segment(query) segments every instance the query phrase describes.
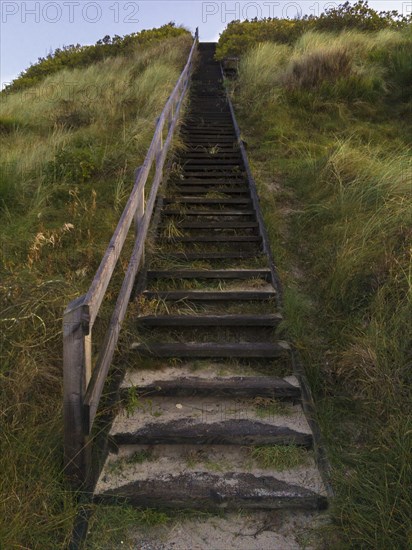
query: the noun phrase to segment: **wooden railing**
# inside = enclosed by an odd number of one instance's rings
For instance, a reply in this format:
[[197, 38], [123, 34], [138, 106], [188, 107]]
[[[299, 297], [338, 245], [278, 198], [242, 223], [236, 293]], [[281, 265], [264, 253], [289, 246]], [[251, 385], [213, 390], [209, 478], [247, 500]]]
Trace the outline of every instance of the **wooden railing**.
[[[64, 313], [63, 320], [63, 372], [64, 394], [64, 438], [65, 470], [70, 479], [77, 485], [85, 482], [90, 464], [90, 448], [89, 437], [103, 389], [111, 363], [136, 276], [144, 258], [145, 242], [163, 172], [164, 163], [174, 134], [180, 111], [188, 86], [192, 70], [194, 54], [198, 40], [198, 29], [197, 29], [187, 62], [157, 122], [153, 138], [142, 166], [136, 172], [135, 184], [106, 251], [88, 292], [70, 303]], [[92, 329], [133, 220], [135, 224], [135, 242], [128, 266], [96, 364], [92, 366]], [[145, 188], [153, 163], [155, 170], [148, 198], [145, 201]], [[166, 130], [167, 134], [163, 141], [163, 135]]]

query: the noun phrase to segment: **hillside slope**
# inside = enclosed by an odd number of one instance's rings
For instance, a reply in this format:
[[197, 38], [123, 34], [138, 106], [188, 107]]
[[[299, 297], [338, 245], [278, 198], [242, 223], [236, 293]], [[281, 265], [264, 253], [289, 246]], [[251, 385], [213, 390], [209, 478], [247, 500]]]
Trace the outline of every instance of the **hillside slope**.
[[410, 322], [412, 315], [411, 245], [412, 227], [411, 133], [410, 128], [412, 67], [411, 58], [412, 38], [410, 25], [398, 30], [387, 28], [373, 33], [355, 29], [329, 33], [310, 30], [286, 45], [274, 33], [256, 46], [248, 40], [246, 23], [237, 79], [231, 84], [241, 126], [260, 191], [262, 204], [285, 287], [286, 314], [305, 362], [316, 396], [318, 415], [329, 450], [337, 495], [332, 516], [340, 540], [328, 543], [353, 548], [407, 548], [411, 543], [411, 472], [412, 434], [408, 408], [411, 402], [411, 355]]
[[2, 443], [0, 458], [1, 483], [0, 546], [6, 548], [61, 548], [67, 543], [73, 519], [77, 511], [75, 500], [65, 483], [62, 468], [62, 351], [61, 318], [65, 304], [86, 290], [100, 261], [133, 183], [133, 170], [142, 162], [151, 139], [156, 120], [186, 61], [192, 40], [188, 31], [170, 25], [144, 33], [144, 40], [127, 40], [128, 47], [102, 55], [99, 59], [79, 60], [77, 51], [65, 53], [66, 65], [61, 65], [59, 52], [27, 73], [36, 74], [35, 83], [24, 77], [1, 97], [0, 116], [0, 143], [3, 155], [0, 167], [1, 278], [1, 415], [0, 436]]

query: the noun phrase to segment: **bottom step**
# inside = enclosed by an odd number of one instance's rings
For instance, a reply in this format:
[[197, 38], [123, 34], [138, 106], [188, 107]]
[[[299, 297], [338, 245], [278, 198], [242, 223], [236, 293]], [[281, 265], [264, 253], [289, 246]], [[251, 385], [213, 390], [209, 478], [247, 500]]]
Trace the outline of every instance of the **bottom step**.
[[271, 476], [255, 476], [250, 473], [233, 473], [215, 474], [207, 472], [196, 472], [177, 475], [165, 474], [155, 478], [129, 482], [118, 488], [106, 491], [97, 496], [98, 500], [106, 499], [123, 500], [135, 506], [181, 508], [202, 509], [272, 509], [289, 508], [309, 510], [318, 510], [327, 508], [326, 497], [303, 488], [277, 479]]

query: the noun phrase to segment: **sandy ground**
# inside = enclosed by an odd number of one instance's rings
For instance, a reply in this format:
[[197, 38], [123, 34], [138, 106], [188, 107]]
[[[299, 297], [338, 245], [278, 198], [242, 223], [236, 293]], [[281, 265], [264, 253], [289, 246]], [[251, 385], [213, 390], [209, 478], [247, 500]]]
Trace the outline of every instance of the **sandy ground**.
[[313, 528], [325, 522], [326, 518], [325, 514], [301, 513], [270, 511], [272, 512], [253, 512], [249, 514], [239, 513], [228, 514], [224, 517], [214, 517], [202, 519], [189, 519], [177, 523], [171, 528], [158, 528], [143, 536], [136, 533], [133, 537], [130, 548], [137, 550], [298, 550], [302, 549], [313, 550], [317, 547], [315, 543], [316, 537]]

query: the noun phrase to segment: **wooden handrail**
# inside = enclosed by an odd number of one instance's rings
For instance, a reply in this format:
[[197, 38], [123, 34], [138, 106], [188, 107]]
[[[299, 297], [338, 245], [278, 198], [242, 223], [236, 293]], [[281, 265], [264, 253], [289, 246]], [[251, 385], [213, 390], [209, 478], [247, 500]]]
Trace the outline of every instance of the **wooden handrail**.
[[[63, 374], [64, 396], [64, 447], [66, 472], [75, 485], [85, 483], [89, 466], [90, 447], [88, 439], [93, 423], [126, 312], [136, 275], [144, 258], [145, 243], [159, 187], [163, 177], [163, 168], [173, 137], [181, 107], [187, 91], [192, 70], [194, 54], [198, 40], [198, 28], [185, 66], [157, 121], [153, 137], [142, 166], [137, 170], [134, 186], [102, 260], [89, 289], [86, 294], [70, 302], [63, 315]], [[92, 369], [91, 344], [91, 332], [133, 220], [135, 220], [136, 234], [134, 246], [122, 286], [95, 366]], [[147, 203], [145, 201], [145, 186], [154, 161], [155, 171]], [[168, 122], [167, 136], [163, 144], [163, 133], [166, 122]]]

